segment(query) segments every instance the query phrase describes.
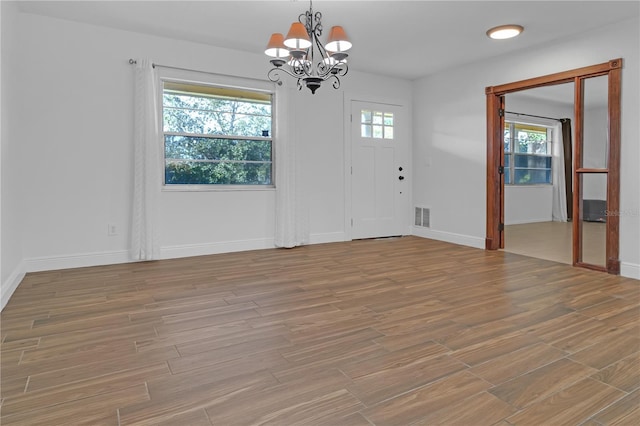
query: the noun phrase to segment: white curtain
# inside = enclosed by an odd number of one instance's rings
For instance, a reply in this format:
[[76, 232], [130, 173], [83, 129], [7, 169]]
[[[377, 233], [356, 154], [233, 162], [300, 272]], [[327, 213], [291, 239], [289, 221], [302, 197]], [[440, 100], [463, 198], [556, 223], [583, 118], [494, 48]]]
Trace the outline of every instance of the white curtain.
[[135, 66], [135, 100], [134, 123], [134, 151], [133, 204], [130, 257], [134, 260], [153, 260], [160, 258], [160, 249], [158, 231], [158, 201], [160, 189], [161, 145], [158, 117], [158, 81], [157, 74], [150, 59], [138, 60]]
[[276, 90], [275, 133], [276, 145], [275, 154], [276, 168], [275, 166], [276, 201], [275, 246], [280, 247], [291, 248], [308, 243], [308, 217], [306, 205], [306, 198], [303, 192], [300, 177], [301, 168], [295, 140], [295, 108], [291, 108], [290, 102], [291, 96], [291, 90], [279, 86]]
[[565, 174], [563, 138], [562, 127], [561, 123], [557, 123], [553, 127], [552, 152], [553, 156], [552, 161], [552, 180], [553, 184], [552, 197], [552, 220], [556, 221], [567, 222], [567, 208], [565, 178]]

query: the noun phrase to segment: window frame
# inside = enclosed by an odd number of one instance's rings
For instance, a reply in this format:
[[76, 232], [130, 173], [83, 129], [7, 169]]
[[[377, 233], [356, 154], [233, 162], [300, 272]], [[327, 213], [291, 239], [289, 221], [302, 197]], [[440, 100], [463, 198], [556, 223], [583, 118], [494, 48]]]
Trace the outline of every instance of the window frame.
[[[276, 146], [277, 94], [273, 83], [262, 80], [222, 75], [162, 66], [158, 71], [157, 90], [157, 109], [159, 142], [161, 147], [161, 154], [159, 159], [161, 171], [161, 179], [160, 183], [162, 192], [218, 192], [241, 191], [274, 191], [276, 187]], [[256, 92], [269, 95], [271, 99], [271, 123], [270, 138], [264, 138], [271, 141], [271, 184], [166, 184], [165, 134], [173, 135], [177, 132], [164, 132], [163, 102], [164, 88], [165, 82], [233, 89]], [[248, 139], [244, 136], [214, 135], [223, 139]], [[263, 137], [250, 137], [251, 140], [264, 140]]]
[[[552, 125], [546, 124], [540, 122], [530, 121], [505, 117], [505, 127], [510, 123], [510, 149], [508, 153], [504, 150], [504, 140], [502, 148], [504, 152], [505, 162], [505, 177], [504, 184], [508, 186], [519, 187], [537, 187], [535, 186], [548, 187], [553, 186], [553, 166], [554, 158], [553, 153], [554, 133], [554, 129]], [[525, 126], [529, 126], [545, 128], [547, 133], [547, 142], [549, 145], [549, 153], [545, 155], [529, 153], [518, 153], [514, 151], [515, 140], [513, 132], [517, 124]], [[549, 168], [517, 168], [527, 170], [550, 170], [550, 175], [549, 182], [525, 183], [514, 183], [507, 181], [507, 169], [510, 180], [513, 181], [515, 177], [515, 155], [520, 155], [530, 157], [535, 157], [550, 158], [551, 164]], [[509, 167], [506, 166], [507, 156], [509, 156]], [[505, 129], [502, 129], [503, 135]]]

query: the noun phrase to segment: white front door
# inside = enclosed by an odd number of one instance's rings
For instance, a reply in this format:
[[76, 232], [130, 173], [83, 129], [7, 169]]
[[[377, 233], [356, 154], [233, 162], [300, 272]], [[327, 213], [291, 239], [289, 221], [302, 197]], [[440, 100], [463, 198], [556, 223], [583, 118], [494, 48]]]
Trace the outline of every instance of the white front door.
[[359, 239], [394, 236], [406, 234], [406, 226], [408, 191], [408, 122], [405, 109], [401, 106], [357, 101], [351, 101], [351, 118], [352, 204], [352, 239]]

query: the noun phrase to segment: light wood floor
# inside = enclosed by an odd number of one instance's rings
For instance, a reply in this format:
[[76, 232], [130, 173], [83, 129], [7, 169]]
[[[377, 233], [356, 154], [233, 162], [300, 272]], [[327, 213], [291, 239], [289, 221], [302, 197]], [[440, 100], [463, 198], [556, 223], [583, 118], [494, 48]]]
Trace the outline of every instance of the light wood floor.
[[[572, 264], [572, 222], [553, 222], [544, 222], [510, 225], [505, 226], [505, 251], [509, 252], [568, 264]], [[587, 263], [600, 266], [606, 266], [606, 224], [595, 222], [583, 222], [583, 260]]]
[[2, 425], [212, 425], [272, 424], [277, 425], [566, 425], [640, 424], [640, 282], [556, 263], [503, 252], [491, 252], [411, 237], [226, 254], [194, 258], [28, 274], [2, 313]]

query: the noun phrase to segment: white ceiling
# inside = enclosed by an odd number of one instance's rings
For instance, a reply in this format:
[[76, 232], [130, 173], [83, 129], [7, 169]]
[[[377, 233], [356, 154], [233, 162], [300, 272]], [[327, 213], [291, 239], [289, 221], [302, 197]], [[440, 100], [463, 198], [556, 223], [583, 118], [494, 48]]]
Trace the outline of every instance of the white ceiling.
[[[577, 36], [582, 32], [639, 16], [640, 2], [636, 1], [350, 1], [317, 1], [313, 2], [314, 10], [322, 12], [325, 34], [332, 25], [344, 26], [353, 44], [349, 61], [351, 69], [410, 79], [414, 79], [449, 68], [568, 37]], [[18, 0], [21, 12], [44, 15], [103, 26], [197, 42], [261, 54], [272, 31], [286, 33], [291, 22], [308, 9], [309, 2], [286, 0], [256, 1], [51, 1]], [[498, 41], [488, 39], [485, 33], [490, 27], [513, 23], [525, 26], [524, 34], [514, 39]]]

